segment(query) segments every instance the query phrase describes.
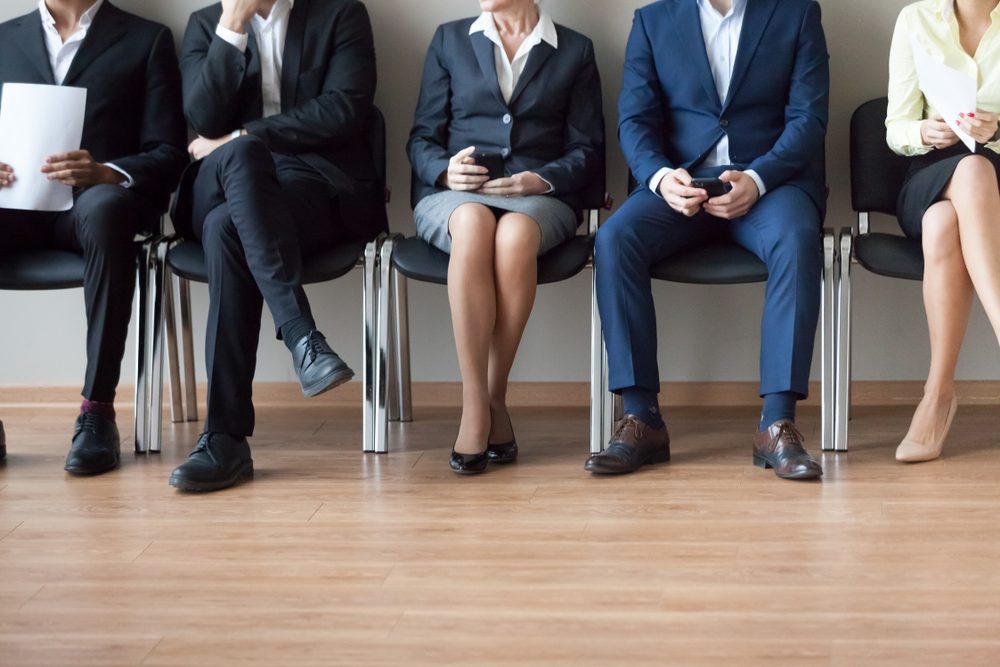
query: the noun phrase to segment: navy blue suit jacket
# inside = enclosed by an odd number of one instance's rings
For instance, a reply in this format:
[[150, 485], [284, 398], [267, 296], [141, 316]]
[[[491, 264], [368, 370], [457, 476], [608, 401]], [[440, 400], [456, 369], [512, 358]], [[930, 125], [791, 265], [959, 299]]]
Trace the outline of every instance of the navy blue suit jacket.
[[448, 167], [450, 157], [471, 145], [478, 151], [504, 153], [506, 171], [511, 174], [530, 170], [554, 185], [553, 195], [578, 210], [598, 205], [604, 191], [604, 125], [600, 82], [591, 39], [557, 24], [558, 49], [544, 42], [533, 48], [509, 104], [504, 101], [499, 86], [494, 57], [494, 44], [481, 32], [468, 34], [474, 18], [440, 25], [429, 47], [408, 152], [415, 174], [413, 203], [442, 189], [436, 183]]
[[637, 10], [627, 49], [621, 97], [619, 135], [623, 151], [637, 181], [645, 186], [662, 167], [697, 169], [724, 134], [729, 136], [731, 161], [739, 168], [756, 170], [768, 191], [787, 184], [804, 189], [823, 214], [826, 204], [824, 145], [828, 119], [829, 83], [829, 57], [821, 22], [820, 5], [813, 0], [749, 0], [727, 100], [719, 100], [705, 47], [696, 0], [663, 0]]

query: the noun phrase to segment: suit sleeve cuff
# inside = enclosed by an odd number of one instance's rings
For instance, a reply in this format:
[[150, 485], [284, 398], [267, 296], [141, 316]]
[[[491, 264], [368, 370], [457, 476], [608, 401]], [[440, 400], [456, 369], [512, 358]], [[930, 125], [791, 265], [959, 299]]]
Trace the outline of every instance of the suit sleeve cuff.
[[112, 163], [105, 163], [105, 167], [106, 166], [114, 170], [124, 176], [125, 180], [120, 184], [122, 188], [131, 189], [134, 185], [134, 180], [129, 173], [122, 169]]
[[663, 179], [671, 173], [673, 169], [665, 167], [656, 172], [650, 180], [649, 183], [649, 187], [653, 193], [662, 198], [659, 190]]
[[759, 197], [762, 197], [766, 194], [767, 190], [762, 179], [758, 173], [755, 170], [749, 169], [743, 172], [748, 176], [754, 181], [757, 186], [759, 193]]
[[239, 50], [242, 53], [246, 51], [248, 44], [248, 34], [235, 32], [224, 27], [221, 24], [216, 27], [216, 35]]

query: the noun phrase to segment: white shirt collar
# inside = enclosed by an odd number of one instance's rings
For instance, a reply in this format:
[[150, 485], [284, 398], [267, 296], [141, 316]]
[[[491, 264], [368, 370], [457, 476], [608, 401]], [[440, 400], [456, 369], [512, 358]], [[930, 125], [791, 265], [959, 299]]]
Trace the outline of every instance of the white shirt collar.
[[[732, 4], [730, 12], [724, 16], [736, 15], [740, 13], [748, 0], [732, 0]], [[700, 4], [703, 10], [709, 10], [718, 16], [720, 14], [711, 3], [710, 0], [698, 0], [699, 6]]]
[[[96, 0], [98, 1], [82, 14], [79, 21], [79, 30], [86, 30], [90, 27], [97, 13], [103, 4], [104, 0]], [[54, 29], [56, 24], [55, 20], [48, 8], [44, 0], [39, 0], [39, 9], [41, 16], [43, 26], [48, 26]]]
[[[252, 21], [256, 27], [261, 28], [271, 25], [281, 18], [288, 15], [294, 7], [294, 0], [278, 0], [272, 8], [266, 19], [255, 13], [252, 18]], [[287, 10], [283, 8], [287, 5]]]
[[[553, 20], [546, 14], [540, 12], [539, 20], [531, 34], [524, 41], [529, 42], [536, 42], [545, 41], [554, 48], [558, 50], [558, 35]], [[500, 36], [491, 12], [483, 12], [471, 26], [469, 31], [470, 35], [482, 31], [493, 43], [502, 44]]]
[[[937, 0], [936, 5], [936, 12], [938, 19], [947, 21], [952, 19], [954, 15], [954, 4], [955, 0]], [[1000, 4], [991, 13], [991, 17], [995, 19], [1000, 18]]]

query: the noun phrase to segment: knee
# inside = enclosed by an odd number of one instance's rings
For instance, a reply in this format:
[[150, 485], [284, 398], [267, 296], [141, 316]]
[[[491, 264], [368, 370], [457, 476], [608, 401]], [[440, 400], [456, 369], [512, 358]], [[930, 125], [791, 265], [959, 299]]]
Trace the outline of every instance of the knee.
[[130, 249], [139, 227], [139, 209], [129, 191], [117, 185], [97, 185], [87, 191], [87, 213], [80, 218], [78, 230], [81, 242], [84, 247], [91, 245], [103, 247], [125, 247]]
[[253, 163], [260, 160], [271, 160], [270, 151], [261, 139], [252, 135], [245, 135], [232, 140], [217, 149], [210, 156], [220, 161], [241, 164]]
[[945, 208], [932, 208], [924, 217], [922, 227], [922, 236], [921, 240], [925, 261], [929, 263], [944, 261], [960, 253], [961, 249], [958, 219], [953, 208], [949, 206]]
[[612, 217], [599, 228], [595, 238], [595, 260], [604, 263], [618, 262], [623, 252], [629, 248], [631, 236], [625, 219], [617, 215]]
[[497, 255], [507, 258], [517, 258], [534, 260], [537, 256], [541, 241], [541, 235], [537, 223], [527, 216], [510, 214], [503, 216], [497, 227], [495, 239], [495, 247]]
[[822, 267], [822, 242], [818, 226], [804, 221], [800, 223], [783, 226], [767, 243], [769, 247], [768, 256], [772, 258], [772, 263], [811, 267]]
[[954, 173], [952, 184], [960, 189], [970, 190], [980, 197], [987, 187], [997, 190], [997, 180], [996, 171], [989, 159], [981, 155], [970, 155], [959, 161]]
[[453, 211], [449, 220], [449, 231], [452, 238], [453, 249], [460, 248], [472, 249], [476, 248], [485, 249], [493, 247], [497, 229], [497, 221], [495, 216], [489, 208], [480, 204], [468, 203], [460, 206]]

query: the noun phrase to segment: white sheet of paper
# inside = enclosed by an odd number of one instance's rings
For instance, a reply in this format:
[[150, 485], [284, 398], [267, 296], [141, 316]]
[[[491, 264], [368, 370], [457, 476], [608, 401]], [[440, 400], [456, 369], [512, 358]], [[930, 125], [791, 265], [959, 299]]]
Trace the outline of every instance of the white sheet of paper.
[[3, 85], [2, 101], [0, 105], [0, 161], [13, 166], [15, 179], [12, 185], [0, 189], [0, 208], [39, 211], [65, 211], [73, 207], [72, 187], [48, 180], [46, 175], [39, 172], [46, 158], [55, 154], [78, 150], [81, 143], [85, 113], [87, 90], [82, 88], [45, 85], [7, 83]]
[[956, 125], [960, 113], [974, 112], [976, 108], [977, 84], [975, 79], [934, 59], [919, 42], [915, 35], [911, 35], [911, 46], [918, 75], [920, 88], [927, 100], [937, 111], [970, 151], [975, 151], [975, 140]]

